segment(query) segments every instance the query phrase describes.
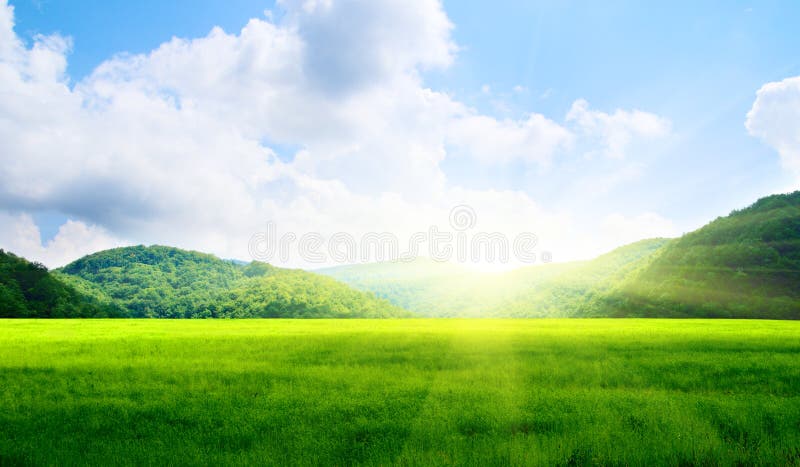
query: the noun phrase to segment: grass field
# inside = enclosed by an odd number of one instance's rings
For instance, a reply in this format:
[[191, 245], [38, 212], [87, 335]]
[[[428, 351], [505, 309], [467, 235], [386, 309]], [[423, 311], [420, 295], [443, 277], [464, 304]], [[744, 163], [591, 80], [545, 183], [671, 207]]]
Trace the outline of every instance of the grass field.
[[366, 464], [581, 465], [589, 463], [643, 465], [729, 464], [800, 465], [800, 322], [751, 321], [663, 320], [232, 320], [205, 321], [129, 320], [4, 320], [0, 322], [0, 464]]

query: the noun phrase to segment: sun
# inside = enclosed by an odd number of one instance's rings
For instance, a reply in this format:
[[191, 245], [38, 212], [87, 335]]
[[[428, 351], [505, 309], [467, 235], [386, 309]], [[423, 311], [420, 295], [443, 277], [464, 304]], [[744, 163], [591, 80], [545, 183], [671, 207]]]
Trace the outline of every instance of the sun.
[[455, 263], [468, 270], [483, 274], [500, 274], [519, 268], [519, 264], [509, 262], [493, 261], [478, 261], [474, 262], [470, 261], [461, 263]]

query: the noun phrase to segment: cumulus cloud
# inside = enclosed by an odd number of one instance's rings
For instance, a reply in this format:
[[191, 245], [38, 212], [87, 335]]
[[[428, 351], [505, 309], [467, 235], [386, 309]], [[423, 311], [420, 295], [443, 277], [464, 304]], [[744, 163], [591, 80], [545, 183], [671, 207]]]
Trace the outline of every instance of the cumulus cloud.
[[[281, 20], [252, 19], [236, 34], [217, 29], [198, 39], [174, 39], [145, 54], [115, 56], [98, 66], [89, 76], [73, 85], [65, 73], [71, 41], [58, 35], [38, 36], [26, 47], [13, 32], [13, 8], [0, 1], [0, 207], [7, 212], [57, 211], [72, 219], [53, 241], [43, 246], [29, 214], [9, 215], [0, 246], [12, 245], [55, 266], [69, 256], [130, 240], [140, 243], [161, 243], [213, 252], [221, 256], [247, 258], [247, 239], [270, 219], [287, 231], [358, 232], [367, 230], [412, 231], [446, 219], [453, 204], [470, 203], [507, 216], [503, 228], [561, 233], [564, 217], [543, 208], [522, 192], [465, 190], [449, 183], [440, 163], [448, 157], [468, 157], [490, 165], [515, 161], [545, 166], [571, 148], [576, 135], [565, 126], [534, 112], [519, 119], [499, 119], [480, 113], [447, 94], [426, 88], [422, 75], [426, 69], [449, 66], [458, 50], [451, 37], [452, 26], [439, 1], [280, 1]], [[647, 114], [621, 111], [609, 115], [589, 110], [586, 103], [570, 113], [581, 128], [593, 127], [610, 135], [603, 140], [614, 154], [623, 145], [615, 132], [633, 135], [653, 133]]]
[[539, 114], [533, 114], [522, 120], [499, 120], [472, 112], [466, 111], [450, 122], [446, 140], [464, 154], [486, 163], [504, 163], [514, 160], [519, 160], [547, 164], [560, 150], [568, 148], [572, 143], [573, 135], [563, 127]]
[[6, 0], [3, 0], [0, 4], [0, 59], [8, 60], [21, 46], [16, 35], [13, 30], [14, 24], [14, 11], [12, 6], [8, 5]]
[[618, 109], [611, 114], [600, 111], [590, 109], [589, 104], [586, 100], [580, 99], [574, 102], [566, 117], [567, 122], [573, 122], [583, 134], [596, 139], [599, 144], [600, 149], [597, 150], [607, 157], [621, 159], [625, 157], [630, 146], [638, 140], [652, 140], [668, 136], [672, 124], [666, 119], [654, 114], [637, 110], [630, 111]]
[[777, 151], [785, 168], [800, 178], [800, 76], [765, 84], [758, 90], [756, 99], [747, 115], [745, 126], [750, 134], [759, 138]]
[[101, 250], [129, 244], [110, 234], [103, 228], [78, 221], [69, 220], [61, 226], [53, 239], [43, 244], [38, 226], [34, 222], [30, 215], [23, 213], [14, 214], [6, 212], [0, 212], [0, 244], [4, 248], [29, 260], [39, 262], [52, 267], [62, 266], [81, 256]]
[[365, 86], [375, 85], [421, 69], [440, 68], [450, 65], [457, 47], [450, 37], [452, 25], [438, 0], [386, 0], [382, 1], [360, 0], [282, 0], [278, 3], [286, 9], [285, 25], [304, 38], [303, 62], [316, 88], [335, 93], [357, 90]]

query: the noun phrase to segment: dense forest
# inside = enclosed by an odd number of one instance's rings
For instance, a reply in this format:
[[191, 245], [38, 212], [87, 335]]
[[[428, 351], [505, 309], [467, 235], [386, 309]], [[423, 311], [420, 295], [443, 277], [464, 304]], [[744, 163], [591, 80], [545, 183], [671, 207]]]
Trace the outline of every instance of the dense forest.
[[790, 194], [769, 196], [744, 209], [737, 210], [675, 240], [651, 239], [624, 246], [591, 261], [533, 266], [497, 275], [483, 275], [453, 266], [426, 261], [346, 266], [320, 271], [362, 290], [367, 290], [396, 304], [426, 316], [483, 316], [538, 317], [570, 316], [715, 317], [800, 319], [800, 191]]
[[60, 269], [50, 272], [44, 267], [3, 252], [0, 279], [0, 317], [94, 317], [109, 316], [147, 318], [235, 318], [258, 317], [320, 318], [358, 317], [369, 318], [402, 317], [411, 314], [367, 292], [358, 291], [331, 278], [304, 271], [284, 269], [257, 262], [246, 264], [222, 260], [211, 255], [161, 246], [136, 246], [103, 251], [82, 258]]
[[455, 265], [427, 260], [346, 266], [312, 272], [279, 268], [260, 262], [245, 263], [220, 259], [212, 255], [162, 246], [117, 248], [88, 255], [54, 272], [0, 249], [0, 317], [80, 317], [195, 318], [281, 317], [294, 318], [353, 317], [374, 318], [413, 316], [578, 317], [718, 317], [800, 319], [800, 191], [791, 194], [770, 196], [677, 239], [647, 239], [625, 246], [590, 261], [532, 266], [500, 274], [481, 274]]
[[647, 265], [655, 255], [673, 241], [667, 239], [657, 238], [636, 242], [616, 249], [591, 261], [570, 263], [563, 265], [548, 265], [521, 269], [510, 274], [512, 282], [519, 284], [518, 292], [497, 304], [493, 309], [494, 315], [518, 317], [543, 317], [550, 316], [573, 317], [601, 316], [605, 314], [599, 302], [635, 271]]
[[30, 262], [13, 254], [0, 249], [0, 317], [37, 317], [52, 318], [75, 317], [116, 317], [125, 315], [125, 311], [119, 306], [94, 291], [88, 293], [84, 283], [75, 287], [66, 283], [60, 277], [49, 272], [45, 266]]
[[596, 310], [600, 314], [615, 316], [722, 317], [800, 319], [800, 191], [791, 194], [769, 196], [744, 209], [735, 211], [671, 242], [648, 264], [619, 284], [614, 291], [601, 299]]
[[469, 316], [524, 317], [588, 316], [596, 314], [596, 299], [609, 291], [621, 280], [667, 243], [667, 239], [649, 239], [622, 247], [591, 261], [539, 265], [522, 268], [499, 274], [485, 274], [450, 264], [421, 259], [412, 262], [357, 265], [318, 270], [361, 290], [372, 291], [377, 295], [423, 316], [446, 317]]

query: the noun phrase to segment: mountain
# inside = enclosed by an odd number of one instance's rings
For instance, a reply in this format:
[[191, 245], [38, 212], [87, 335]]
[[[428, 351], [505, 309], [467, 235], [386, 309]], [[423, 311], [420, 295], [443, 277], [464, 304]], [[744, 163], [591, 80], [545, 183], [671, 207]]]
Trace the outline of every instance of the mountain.
[[357, 291], [330, 278], [304, 271], [278, 268], [264, 263], [243, 263], [220, 259], [212, 255], [162, 246], [137, 246], [107, 250], [86, 256], [58, 270], [62, 277], [76, 288], [83, 287], [88, 291], [105, 295], [124, 308], [131, 317], [193, 318], [200, 317], [331, 317], [386, 317], [407, 316], [409, 313], [369, 293]]
[[377, 298], [373, 294], [356, 290], [334, 279], [300, 270], [292, 270], [275, 268], [265, 274], [250, 277], [236, 282], [233, 287], [216, 296], [200, 307], [205, 316], [226, 317], [337, 318], [377, 318], [410, 317], [411, 313], [392, 305], [387, 301]]
[[670, 243], [646, 266], [619, 284], [615, 290], [602, 300], [602, 307], [606, 314], [613, 316], [723, 317], [752, 318], [800, 319], [800, 191], [789, 194], [775, 195], [763, 198], [747, 208], [734, 211], [728, 216], [719, 218], [703, 227]]
[[597, 303], [632, 273], [645, 266], [664, 248], [673, 241], [661, 238], [643, 240], [618, 248], [593, 260], [525, 268], [511, 272], [509, 281], [516, 284], [515, 290], [492, 309], [491, 313], [495, 315], [517, 317], [578, 317], [605, 316], [608, 312], [603, 303]]
[[0, 249], [0, 318], [17, 317], [42, 318], [95, 317], [124, 316], [124, 310], [100, 294], [88, 293], [86, 289], [74, 286], [64, 281], [59, 275], [51, 273], [43, 265], [30, 262], [13, 254]]
[[98, 288], [122, 306], [134, 317], [188, 317], [195, 313], [197, 301], [207, 302], [219, 291], [230, 287], [243, 275], [240, 267], [231, 262], [220, 260], [212, 255], [160, 246], [137, 246], [107, 250], [92, 254], [79, 259], [58, 270], [69, 281], [72, 276], [81, 279]]
[[766, 197], [746, 208], [735, 211], [677, 239], [650, 239], [627, 245], [589, 261], [531, 266], [500, 274], [478, 273], [456, 265], [421, 259], [410, 261], [335, 267], [312, 272], [279, 268], [265, 263], [224, 260], [208, 254], [161, 246], [119, 248], [91, 254], [53, 272], [0, 249], [0, 317], [88, 317], [115, 316], [185, 318], [206, 317], [281, 317], [304, 318], [435, 316], [528, 317], [712, 317], [800, 319], [800, 192]]
[[719, 218], [699, 229], [674, 240], [658, 239], [643, 240], [620, 248], [590, 261], [533, 266], [497, 275], [475, 273], [454, 266], [422, 261], [417, 264], [394, 263], [348, 266], [320, 271], [362, 290], [368, 290], [394, 303], [426, 316], [490, 316], [535, 317], [573, 316], [710, 317], [800, 319], [800, 192], [765, 197], [748, 207]]
[[346, 266], [318, 270], [322, 274], [326, 274], [361, 290], [371, 291], [375, 294], [421, 315], [438, 317], [457, 316], [539, 317], [548, 316], [585, 316], [594, 314], [593, 299], [605, 292], [643, 261], [667, 243], [667, 239], [652, 239], [638, 242], [615, 250], [592, 261], [531, 266], [499, 274], [480, 273], [451, 264], [422, 259], [411, 262], [395, 262]]
[[425, 258], [417, 258], [412, 261], [399, 261], [341, 266], [316, 270], [320, 274], [329, 276], [359, 290], [372, 292], [377, 296], [385, 299], [398, 306], [425, 316], [450, 316], [471, 314], [469, 304], [462, 299], [464, 289], [474, 288], [473, 281], [480, 280], [483, 276], [457, 265], [432, 260]]

